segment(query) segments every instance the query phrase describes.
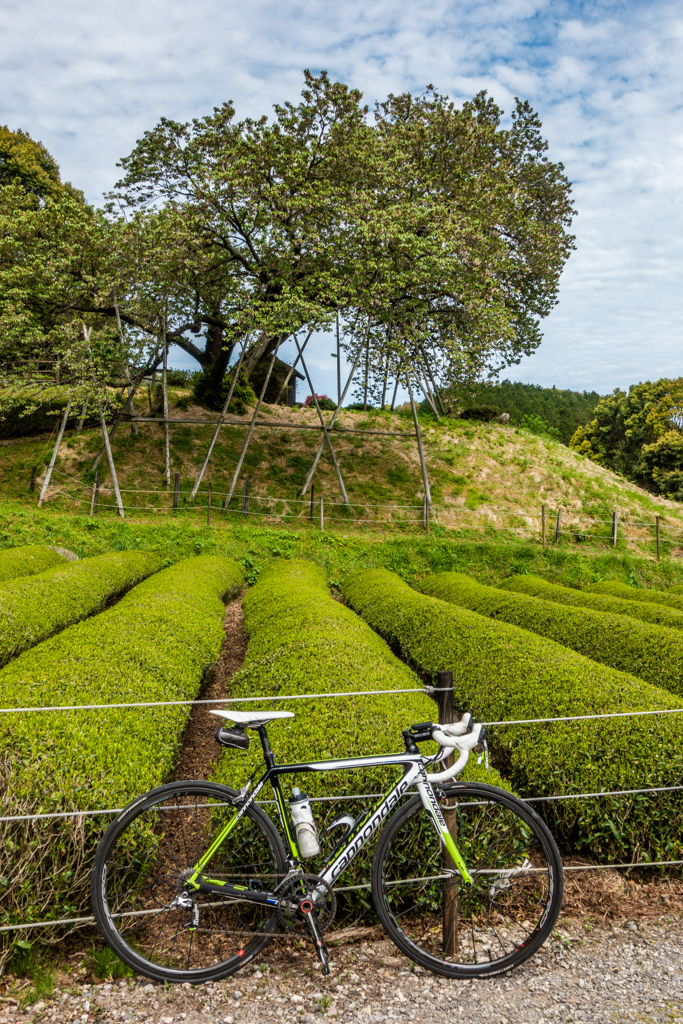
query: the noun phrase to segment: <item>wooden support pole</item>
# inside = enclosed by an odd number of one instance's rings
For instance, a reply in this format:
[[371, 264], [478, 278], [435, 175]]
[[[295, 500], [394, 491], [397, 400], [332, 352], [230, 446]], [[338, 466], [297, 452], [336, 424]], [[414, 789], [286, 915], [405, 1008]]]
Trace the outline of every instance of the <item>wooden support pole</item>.
[[35, 489], [36, 472], [37, 468], [36, 465], [31, 466], [31, 472], [30, 491], [34, 493]]
[[100, 478], [99, 471], [95, 473], [95, 478], [93, 484], [89, 516], [92, 517], [97, 504], [99, 488]]
[[339, 405], [341, 401], [341, 362], [340, 339], [340, 333], [339, 314], [337, 310], [336, 319], [336, 345], [337, 367], [337, 378], [338, 400]]
[[656, 517], [656, 553], [657, 561], [661, 560], [660, 559], [660, 517], [658, 514]]
[[125, 514], [122, 503], [110, 442], [105, 419], [104, 412], [100, 408], [100, 420], [109, 467], [112, 479], [119, 516], [125, 519]]
[[275, 346], [261, 390], [249, 427], [246, 438], [243, 444], [228, 492], [223, 503], [223, 508], [227, 509], [232, 498], [241, 469], [253, 432], [258, 414], [260, 410], [276, 359], [279, 346]]
[[243, 492], [242, 513], [245, 517], [248, 513], [249, 491], [249, 478], [246, 478], [244, 482], [243, 488]]
[[[281, 386], [281, 387], [275, 404], [279, 403], [283, 395], [287, 390], [289, 386], [289, 383], [299, 361], [300, 356], [298, 354]], [[301, 347], [301, 354], [304, 351], [312, 335], [313, 331], [311, 330], [307, 336]]]
[[309, 519], [312, 523], [313, 520], [314, 508], [314, 498], [315, 488], [314, 484], [311, 485], [310, 506]]
[[558, 509], [555, 534], [555, 539], [556, 543], [559, 542], [560, 535], [561, 531], [561, 509]]
[[[362, 354], [362, 347], [359, 347], [350, 373], [340, 399], [329, 423], [326, 431], [330, 431], [333, 427], [356, 370]], [[323, 437], [313, 462], [302, 487], [298, 493], [298, 497], [304, 497], [316, 470], [325, 445], [325, 438]], [[368, 324], [368, 333], [370, 328]]]
[[41, 507], [45, 499], [54, 467], [67, 423], [71, 406], [71, 400], [67, 404], [62, 420], [55, 445], [42, 487], [38, 502], [38, 507]]
[[178, 509], [179, 503], [180, 474], [177, 471], [174, 476], [174, 484], [173, 505], [173, 509]]
[[[444, 847], [442, 847], [443, 867], [454, 874], [444, 881], [443, 892], [442, 924], [443, 934], [443, 953], [446, 958], [455, 956], [458, 951], [458, 884], [455, 864]], [[452, 724], [455, 720], [452, 671], [442, 671], [437, 673], [439, 724], [445, 725]], [[443, 810], [445, 820], [450, 833], [457, 845], [457, 811], [446, 806]], [[454, 755], [452, 754], [445, 760], [445, 768], [451, 767], [454, 763]]]
[[321, 532], [324, 531], [324, 500], [322, 495], [320, 501], [320, 528]]
[[408, 388], [410, 399], [417, 442], [420, 461], [422, 471], [426, 502], [431, 506], [431, 495], [428, 476], [421, 435], [416, 405], [414, 399], [411, 385], [409, 375], [405, 375]]
[[402, 362], [398, 368], [396, 378], [390, 410], [393, 412], [395, 407], [396, 400], [400, 379], [400, 375], [402, 367]]
[[203, 463], [192, 490], [189, 501], [191, 505], [194, 500], [209, 462], [214, 447], [221, 427], [227, 414], [233, 395], [240, 372], [246, 349], [246, 344], [244, 344], [238, 361], [234, 370], [229, 392], [219, 419], [217, 423]]
[[541, 509], [541, 535], [543, 539], [543, 550], [546, 551], [546, 506], [542, 504]]
[[168, 348], [166, 341], [166, 325], [164, 320], [163, 337], [162, 392], [164, 424], [164, 484], [166, 488], [170, 488], [170, 452], [169, 415], [167, 381], [167, 370]]
[[329, 435], [329, 434], [309, 372], [303, 356], [303, 352], [299, 347], [298, 340], [294, 334], [294, 340], [298, 350], [306, 377], [308, 383], [312, 393], [315, 406], [323, 432], [324, 440], [327, 444], [337, 478], [344, 503], [348, 505], [348, 497], [343, 479]]
[[426, 494], [423, 501], [423, 526], [427, 534], [429, 535], [430, 525], [429, 505]]
[[618, 511], [614, 509], [612, 516], [612, 546], [616, 546], [618, 538]]
[[207, 511], [207, 526], [210, 526], [211, 522], [211, 492], [212, 488], [211, 486], [211, 482], [209, 482], [208, 485]]
[[77, 431], [81, 431], [83, 428], [85, 420], [87, 409], [87, 400], [82, 406], [80, 415], [77, 426]]

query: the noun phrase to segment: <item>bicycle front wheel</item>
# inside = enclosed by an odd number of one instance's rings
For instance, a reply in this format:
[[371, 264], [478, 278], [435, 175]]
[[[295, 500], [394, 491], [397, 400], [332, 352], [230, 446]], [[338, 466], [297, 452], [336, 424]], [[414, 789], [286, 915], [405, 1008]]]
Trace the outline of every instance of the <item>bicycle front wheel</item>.
[[[211, 893], [188, 892], [185, 884], [195, 864], [209, 850], [236, 810], [232, 801], [237, 791], [221, 786], [200, 781], [174, 783], [157, 788], [131, 804], [112, 823], [98, 847], [91, 876], [92, 904], [97, 923], [110, 948], [132, 969], [157, 981], [197, 984], [226, 977], [253, 959], [279, 928], [278, 910], [267, 905], [227, 900]], [[205, 874], [250, 889], [273, 890], [286, 872], [284, 847], [275, 826], [264, 812], [252, 804], [223, 843], [213, 853], [205, 867]]]
[[532, 956], [550, 934], [561, 908], [564, 875], [559, 851], [546, 825], [528, 805], [503, 790], [479, 783], [455, 783], [441, 788], [440, 806], [457, 847], [463, 857], [474, 883], [465, 885], [455, 869], [419, 796], [412, 798], [390, 819], [380, 839], [373, 858], [372, 887], [374, 904], [385, 930], [399, 949], [420, 966], [447, 977], [482, 977], [506, 972]]

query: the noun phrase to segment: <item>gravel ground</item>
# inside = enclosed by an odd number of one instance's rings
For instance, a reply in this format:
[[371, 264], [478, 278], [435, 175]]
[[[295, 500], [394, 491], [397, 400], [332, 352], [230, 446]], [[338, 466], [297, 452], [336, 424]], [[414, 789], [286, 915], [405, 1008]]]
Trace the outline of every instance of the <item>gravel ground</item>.
[[312, 1024], [323, 1016], [351, 1024], [387, 1021], [437, 1023], [454, 1019], [460, 1024], [491, 1021], [503, 1024], [543, 1024], [547, 1022], [683, 1021], [683, 919], [669, 917], [650, 922], [629, 922], [616, 926], [591, 926], [587, 921], [565, 920], [545, 947], [523, 967], [498, 979], [463, 982], [442, 979], [411, 966], [387, 940], [337, 947], [332, 953], [332, 977], [323, 980], [313, 956], [284, 943], [272, 944], [257, 964], [229, 979], [211, 986], [165, 988], [140, 979], [107, 984], [59, 986], [49, 1001], [38, 1003], [25, 1012], [5, 998], [0, 1003], [0, 1023], [59, 1022], [178, 1024]]

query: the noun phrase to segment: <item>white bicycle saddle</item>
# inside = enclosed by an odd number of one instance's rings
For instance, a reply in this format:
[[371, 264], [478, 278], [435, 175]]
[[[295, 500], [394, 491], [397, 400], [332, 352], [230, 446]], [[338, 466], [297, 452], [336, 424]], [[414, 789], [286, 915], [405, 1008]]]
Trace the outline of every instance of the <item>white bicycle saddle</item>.
[[227, 719], [239, 724], [247, 724], [254, 721], [267, 721], [295, 717], [294, 713], [290, 711], [260, 711], [256, 710], [247, 712], [237, 711], [211, 710], [210, 713], [222, 718]]

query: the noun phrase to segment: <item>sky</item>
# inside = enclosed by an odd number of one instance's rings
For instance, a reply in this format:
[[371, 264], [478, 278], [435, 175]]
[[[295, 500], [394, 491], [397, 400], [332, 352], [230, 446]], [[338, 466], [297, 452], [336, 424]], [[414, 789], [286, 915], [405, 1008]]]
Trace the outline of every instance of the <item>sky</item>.
[[[430, 83], [460, 102], [485, 88], [508, 113], [516, 96], [529, 100], [541, 117], [551, 159], [562, 161], [574, 186], [576, 247], [563, 274], [558, 305], [543, 323], [544, 341], [535, 354], [503, 372], [511, 380], [604, 393], [646, 379], [682, 375], [683, 151], [683, 3], [553, 2], [518, 0], [407, 3], [396, 0], [339, 0], [334, 4], [306, 0], [250, 1], [97, 0], [5, 0], [0, 8], [0, 123], [24, 130], [44, 143], [60, 165], [62, 174], [97, 204], [118, 178], [116, 163], [162, 115], [180, 121], [205, 114], [226, 100], [234, 100], [239, 116], [270, 114], [272, 103], [299, 99], [303, 69], [321, 70], [361, 90], [371, 105], [391, 92], [420, 92]], [[337, 395], [332, 336], [312, 339], [310, 366], [317, 391]], [[174, 354], [175, 366], [192, 362]]]

